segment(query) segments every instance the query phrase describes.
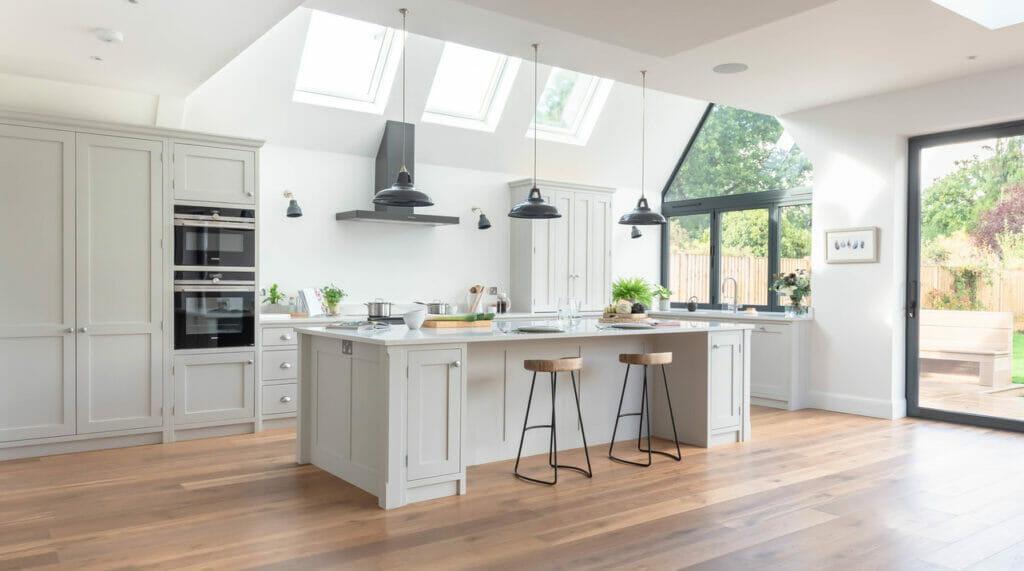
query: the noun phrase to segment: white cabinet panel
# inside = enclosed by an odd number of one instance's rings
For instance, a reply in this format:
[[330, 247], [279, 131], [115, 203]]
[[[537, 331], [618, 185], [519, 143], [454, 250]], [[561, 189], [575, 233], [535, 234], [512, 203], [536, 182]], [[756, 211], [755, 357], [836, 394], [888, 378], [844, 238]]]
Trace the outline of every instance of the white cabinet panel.
[[292, 327], [265, 327], [263, 329], [261, 342], [263, 346], [295, 346], [297, 343], [297, 337]]
[[3, 271], [0, 283], [0, 441], [67, 435], [75, 432], [75, 347], [73, 329], [75, 325], [75, 227], [74, 134], [63, 131], [0, 125], [0, 261]]
[[791, 325], [782, 325], [764, 324], [755, 326], [752, 332], [751, 353], [751, 396], [784, 401], [790, 401], [790, 387], [792, 383], [793, 371], [791, 356], [792, 342]]
[[297, 350], [275, 350], [262, 352], [262, 380], [270, 380], [293, 379], [296, 377]]
[[461, 446], [462, 368], [456, 365], [464, 358], [460, 349], [434, 350], [412, 351], [408, 353], [408, 402], [407, 427], [408, 457], [407, 480], [413, 480], [460, 472]]
[[262, 404], [261, 408], [262, 414], [274, 414], [295, 413], [297, 409], [297, 392], [295, 383], [273, 385], [262, 387]]
[[160, 426], [161, 422], [162, 374], [161, 296], [163, 281], [160, 241], [162, 229], [162, 141], [78, 133], [76, 146], [77, 162], [77, 351], [78, 433], [83, 433]]
[[176, 356], [174, 363], [175, 408], [174, 415], [175, 423], [191, 423], [252, 418], [254, 414], [254, 399], [255, 381], [253, 352], [194, 354]]
[[711, 430], [739, 427], [743, 420], [743, 377], [742, 332], [729, 332], [727, 333], [715, 333], [709, 336], [711, 345], [710, 360], [709, 400], [710, 414], [709, 422]]
[[599, 194], [577, 193], [573, 205], [572, 215], [574, 230], [574, 247], [572, 283], [574, 296], [580, 299], [584, 310], [601, 310], [610, 302], [611, 244], [611, 233], [612, 217], [610, 196]]
[[228, 149], [175, 143], [173, 176], [174, 198], [178, 200], [251, 204], [255, 204], [255, 153], [247, 150]]

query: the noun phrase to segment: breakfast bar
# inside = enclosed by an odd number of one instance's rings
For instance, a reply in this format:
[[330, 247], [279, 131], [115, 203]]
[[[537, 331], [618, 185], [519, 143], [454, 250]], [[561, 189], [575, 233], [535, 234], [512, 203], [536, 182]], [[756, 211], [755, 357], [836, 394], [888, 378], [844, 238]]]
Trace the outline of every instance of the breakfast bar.
[[[669, 415], [662, 382], [650, 382], [650, 429], [653, 436], [673, 439], [672, 416], [680, 443], [706, 447], [750, 439], [749, 401], [750, 397], [749, 345], [752, 325], [736, 323], [682, 322], [645, 329], [619, 329], [588, 318], [557, 333], [520, 333], [523, 322], [496, 322], [493, 327], [410, 330], [402, 325], [372, 332], [321, 327], [298, 328], [298, 464], [310, 463], [378, 497], [381, 508], [389, 509], [428, 499], [467, 493], [466, 466], [516, 458], [532, 374], [523, 368], [523, 360], [581, 357], [583, 364], [577, 375], [583, 424], [589, 446], [610, 442], [621, 397], [625, 394], [622, 410], [640, 410], [641, 394], [636, 390], [622, 391], [624, 367], [617, 358], [620, 353], [671, 352], [675, 359], [666, 367], [672, 410]], [[575, 403], [563, 398], [556, 403], [558, 450], [582, 447]], [[523, 456], [548, 452], [549, 439], [539, 434], [524, 441]], [[634, 440], [638, 427], [636, 417], [622, 420], [617, 433], [618, 440]], [[639, 387], [644, 367], [633, 367], [629, 381]]]

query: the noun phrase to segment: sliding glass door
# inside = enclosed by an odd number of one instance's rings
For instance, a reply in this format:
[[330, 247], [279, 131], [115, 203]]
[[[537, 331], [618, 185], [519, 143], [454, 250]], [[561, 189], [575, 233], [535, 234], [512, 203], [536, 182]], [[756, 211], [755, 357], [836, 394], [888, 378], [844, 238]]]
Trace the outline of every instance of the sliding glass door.
[[908, 413], [914, 416], [1024, 431], [1024, 121], [912, 138], [909, 143], [907, 293], [907, 387]]

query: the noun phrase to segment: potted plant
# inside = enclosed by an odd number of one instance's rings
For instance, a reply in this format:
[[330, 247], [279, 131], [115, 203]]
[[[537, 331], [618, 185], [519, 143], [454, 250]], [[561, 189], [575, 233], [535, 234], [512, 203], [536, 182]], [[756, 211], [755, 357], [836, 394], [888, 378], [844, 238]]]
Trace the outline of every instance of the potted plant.
[[[652, 296], [652, 287], [645, 279], [638, 277], [632, 278], [619, 278], [612, 283], [612, 292], [613, 302], [627, 301], [635, 306], [640, 304], [646, 307], [650, 307]], [[641, 313], [644, 311], [637, 311], [634, 306], [633, 313]]]
[[348, 295], [344, 291], [333, 284], [322, 287], [322, 291], [324, 299], [327, 303], [331, 315], [337, 315], [339, 314], [337, 306], [340, 301]]
[[671, 299], [673, 292], [662, 285], [657, 285], [652, 292], [652, 294], [659, 299], [659, 309], [663, 311], [671, 310]]
[[264, 309], [265, 313], [288, 313], [288, 306], [283, 304], [285, 297], [284, 291], [279, 288], [278, 284], [274, 283], [268, 290], [264, 290], [265, 298], [264, 296], [263, 303], [267, 304]]
[[790, 303], [785, 309], [787, 317], [802, 317], [807, 315], [807, 306], [804, 302], [804, 298], [810, 295], [811, 291], [810, 280], [809, 274], [804, 270], [797, 270], [799, 271], [787, 274], [777, 274], [770, 290], [789, 297]]

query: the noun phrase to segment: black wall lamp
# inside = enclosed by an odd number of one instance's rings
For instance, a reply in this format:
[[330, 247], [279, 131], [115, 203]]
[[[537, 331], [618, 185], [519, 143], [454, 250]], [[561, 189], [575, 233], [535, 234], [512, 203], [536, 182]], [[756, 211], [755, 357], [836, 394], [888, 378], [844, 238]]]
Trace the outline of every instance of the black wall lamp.
[[479, 207], [472, 207], [472, 212], [479, 214], [478, 229], [483, 230], [490, 229], [491, 225], [490, 221]]
[[301, 217], [302, 213], [301, 209], [297, 203], [297, 201], [294, 197], [293, 193], [289, 190], [285, 190], [283, 194], [285, 198], [289, 198], [289, 204], [287, 208], [286, 215], [288, 217]]

